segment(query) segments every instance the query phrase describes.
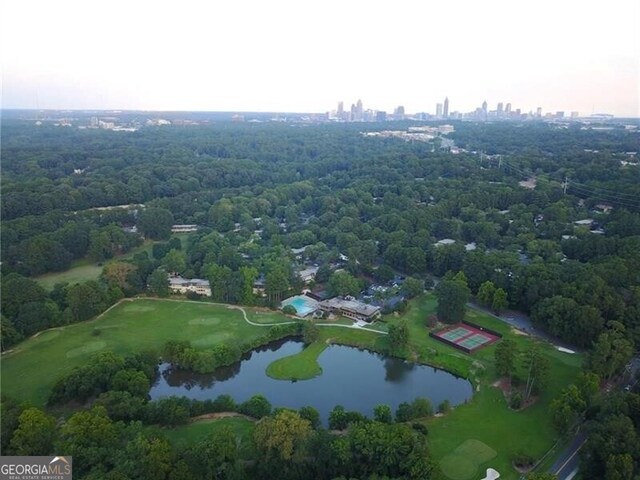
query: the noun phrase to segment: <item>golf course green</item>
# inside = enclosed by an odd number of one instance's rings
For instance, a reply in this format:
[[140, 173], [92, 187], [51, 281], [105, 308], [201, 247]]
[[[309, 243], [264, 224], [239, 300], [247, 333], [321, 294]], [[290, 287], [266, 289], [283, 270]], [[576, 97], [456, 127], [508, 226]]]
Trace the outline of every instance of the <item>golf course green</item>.
[[269, 365], [266, 371], [267, 375], [275, 379], [284, 380], [306, 380], [322, 374], [322, 370], [317, 361], [318, 356], [326, 349], [327, 343], [316, 342], [306, 346], [304, 350], [297, 354], [282, 358], [275, 361]]
[[[405, 358], [443, 368], [471, 380], [475, 389], [473, 400], [457, 407], [445, 415], [422, 420], [429, 429], [430, 449], [447, 479], [454, 480], [473, 480], [488, 467], [496, 468], [506, 480], [520, 478], [511, 463], [514, 454], [525, 453], [539, 459], [555, 443], [556, 437], [548, 413], [551, 400], [567, 385], [573, 382], [580, 370], [582, 355], [560, 352], [550, 345], [516, 331], [498, 319], [472, 309], [467, 312], [467, 319], [484, 327], [490, 328], [515, 341], [519, 352], [519, 375], [526, 376], [522, 362], [523, 353], [534, 343], [540, 343], [542, 350], [551, 362], [548, 385], [533, 405], [519, 412], [509, 409], [502, 391], [492, 386], [497, 379], [494, 362], [495, 344], [481, 349], [470, 355], [463, 353], [428, 336], [426, 320], [436, 309], [436, 297], [428, 294], [410, 302], [408, 310], [401, 316], [389, 315], [382, 318], [383, 328], [405, 320], [409, 329], [409, 343], [402, 354]], [[223, 343], [241, 345], [265, 335], [270, 325], [291, 321], [280, 313], [252, 307], [238, 307], [180, 300], [142, 298], [123, 301], [93, 320], [46, 331], [23, 342], [2, 357], [2, 393], [42, 407], [56, 380], [98, 352], [109, 351], [126, 354], [152, 349], [159, 350], [169, 340], [189, 341], [197, 348], [206, 348]], [[323, 374], [316, 360], [329, 343], [352, 345], [375, 351], [388, 351], [388, 336], [368, 331], [336, 326], [320, 326], [320, 339], [297, 354], [277, 360], [268, 367], [267, 374], [274, 378], [287, 380], [311, 378]], [[189, 442], [227, 423], [243, 437], [251, 427], [245, 419], [226, 419], [217, 421], [201, 421], [167, 432], [171, 439]]]

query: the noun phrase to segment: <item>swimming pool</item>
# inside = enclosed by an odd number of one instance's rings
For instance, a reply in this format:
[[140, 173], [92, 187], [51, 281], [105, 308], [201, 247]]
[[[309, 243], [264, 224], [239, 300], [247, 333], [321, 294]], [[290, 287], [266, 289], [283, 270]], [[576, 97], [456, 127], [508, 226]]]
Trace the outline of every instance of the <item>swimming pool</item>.
[[304, 317], [318, 309], [318, 302], [311, 298], [303, 295], [299, 295], [297, 296], [291, 297], [281, 302], [281, 309], [288, 305], [293, 306], [296, 310], [298, 316]]

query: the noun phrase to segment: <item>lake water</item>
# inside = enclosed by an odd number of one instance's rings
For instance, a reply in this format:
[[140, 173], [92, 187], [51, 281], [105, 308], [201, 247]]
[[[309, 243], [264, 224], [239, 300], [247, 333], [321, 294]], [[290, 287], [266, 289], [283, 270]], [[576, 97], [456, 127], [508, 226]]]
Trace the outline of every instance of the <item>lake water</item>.
[[274, 407], [288, 407], [297, 409], [309, 405], [317, 409], [326, 427], [329, 412], [338, 404], [372, 418], [375, 405], [388, 404], [394, 413], [400, 403], [413, 401], [418, 396], [429, 398], [436, 410], [439, 403], [447, 399], [453, 407], [472, 398], [473, 390], [470, 382], [442, 370], [416, 364], [347, 346], [331, 345], [317, 359], [324, 372], [313, 379], [295, 382], [271, 379], [265, 372], [268, 365], [274, 360], [300, 352], [304, 347], [301, 341], [288, 339], [267, 345], [245, 355], [241, 361], [231, 366], [221, 368], [210, 374], [199, 374], [177, 369], [166, 363], [161, 365], [159, 377], [150, 390], [152, 400], [173, 395], [203, 400], [213, 399], [222, 394], [229, 394], [240, 404], [255, 394], [263, 394]]

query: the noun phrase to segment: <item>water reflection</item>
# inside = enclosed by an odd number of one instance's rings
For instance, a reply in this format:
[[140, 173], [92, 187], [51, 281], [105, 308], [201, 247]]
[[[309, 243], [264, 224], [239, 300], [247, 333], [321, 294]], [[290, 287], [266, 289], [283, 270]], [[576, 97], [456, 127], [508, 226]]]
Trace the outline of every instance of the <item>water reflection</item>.
[[160, 365], [160, 375], [150, 391], [151, 398], [155, 399], [173, 395], [202, 399], [213, 399], [222, 394], [229, 394], [238, 402], [242, 402], [256, 394], [264, 394], [274, 406], [297, 408], [307, 405], [317, 408], [325, 425], [330, 410], [339, 403], [349, 410], [355, 410], [371, 417], [375, 405], [387, 403], [394, 411], [400, 403], [412, 401], [417, 396], [428, 397], [435, 406], [446, 399], [454, 406], [464, 402], [472, 396], [472, 388], [469, 382], [444, 371], [350, 347], [335, 345], [329, 346], [317, 359], [323, 371], [322, 375], [309, 380], [295, 382], [274, 380], [265, 374], [267, 366], [276, 359], [295, 354], [303, 349], [302, 342], [288, 339], [264, 346], [245, 355], [242, 360], [228, 367], [217, 369], [213, 374], [197, 374], [176, 369], [167, 364]]
[[409, 372], [413, 371], [416, 366], [416, 364], [404, 361], [396, 358], [391, 358], [389, 357], [384, 360], [385, 376], [385, 380], [389, 382], [393, 382], [398, 383], [402, 382], [409, 373]]

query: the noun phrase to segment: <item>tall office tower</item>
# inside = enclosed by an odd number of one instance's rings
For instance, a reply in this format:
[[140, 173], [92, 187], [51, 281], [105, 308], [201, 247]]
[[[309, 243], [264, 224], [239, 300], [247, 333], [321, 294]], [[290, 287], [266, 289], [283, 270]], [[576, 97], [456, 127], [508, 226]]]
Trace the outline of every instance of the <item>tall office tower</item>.
[[572, 111], [571, 114], [571, 119], [573, 119], [574, 120], [579, 118], [579, 112], [577, 111]]
[[512, 109], [511, 103], [507, 103], [506, 105], [505, 112], [508, 116], [511, 112], [511, 107]]
[[363, 118], [363, 105], [361, 100], [360, 98], [357, 102], [356, 107], [356, 119], [358, 120], [362, 120]]
[[337, 111], [337, 116], [340, 118], [342, 118], [344, 114], [344, 105], [343, 101], [339, 101], [341, 102], [338, 102]]
[[355, 121], [357, 118], [357, 108], [355, 104], [352, 104], [350, 110], [350, 116], [349, 121]]
[[438, 117], [442, 117], [443, 113], [443, 104], [441, 103], [437, 103], [436, 108], [436, 116]]
[[488, 109], [488, 105], [486, 101], [486, 99], [482, 104], [482, 110], [485, 115], [487, 114]]
[[502, 117], [503, 113], [503, 103], [501, 102], [500, 101], [497, 105], [497, 115], [498, 117]]
[[394, 115], [399, 116], [404, 116], [405, 114], [405, 110], [404, 106], [398, 106], [394, 111]]
[[444, 118], [447, 118], [449, 114], [449, 101], [447, 96], [444, 101], [444, 107], [443, 114]]
[[537, 117], [541, 117], [542, 115], [542, 109], [541, 107], [537, 107], [536, 114]]

